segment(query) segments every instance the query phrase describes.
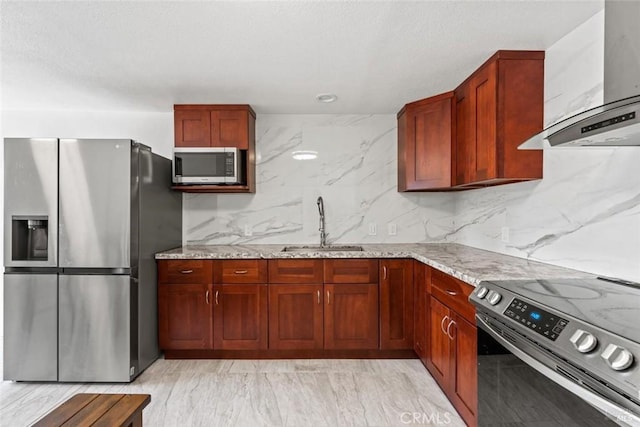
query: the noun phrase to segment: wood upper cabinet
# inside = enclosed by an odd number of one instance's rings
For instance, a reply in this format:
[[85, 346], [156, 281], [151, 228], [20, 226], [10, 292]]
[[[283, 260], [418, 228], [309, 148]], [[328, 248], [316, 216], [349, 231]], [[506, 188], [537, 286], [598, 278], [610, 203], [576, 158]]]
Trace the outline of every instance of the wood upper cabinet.
[[455, 126], [455, 99], [454, 92], [449, 92], [408, 104], [398, 113], [398, 191], [434, 190], [453, 187], [455, 178]]
[[481, 186], [536, 179], [542, 178], [542, 150], [518, 150], [517, 147], [527, 139], [542, 130], [543, 123], [544, 83], [544, 51], [498, 51], [455, 90], [456, 102], [456, 139], [457, 143], [455, 185], [460, 186]]
[[255, 113], [249, 105], [174, 105], [174, 123], [175, 147], [236, 147], [243, 150], [249, 150], [254, 143], [255, 137]]
[[468, 426], [477, 426], [477, 329], [475, 325], [475, 310], [468, 300], [472, 287], [444, 273], [432, 269], [431, 292], [429, 307], [429, 344], [427, 348], [427, 367]]
[[207, 110], [189, 110], [175, 109], [180, 106], [174, 106], [174, 125], [175, 147], [211, 147], [211, 113]]
[[382, 349], [413, 349], [414, 302], [413, 297], [413, 259], [381, 259], [380, 264], [380, 343]]
[[235, 147], [241, 150], [241, 159], [244, 163], [244, 169], [246, 173], [246, 183], [235, 185], [198, 184], [194, 185], [173, 185], [172, 189], [184, 192], [199, 193], [255, 193], [255, 163], [256, 159], [255, 146], [255, 111], [248, 105], [183, 104], [185, 105], [174, 105], [174, 147]]
[[213, 302], [214, 324], [214, 349], [223, 350], [233, 350], [266, 349], [268, 345], [268, 292], [266, 284], [222, 284], [214, 286]]

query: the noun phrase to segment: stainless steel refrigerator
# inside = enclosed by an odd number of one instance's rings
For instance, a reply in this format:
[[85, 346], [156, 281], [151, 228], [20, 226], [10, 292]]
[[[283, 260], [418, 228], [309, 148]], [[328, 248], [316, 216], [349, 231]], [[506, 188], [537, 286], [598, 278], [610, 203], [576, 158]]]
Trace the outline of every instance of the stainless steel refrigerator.
[[4, 379], [18, 381], [105, 382], [130, 382], [160, 356], [157, 341], [157, 298], [155, 252], [181, 245], [182, 223], [182, 199], [180, 194], [171, 191], [171, 162], [153, 153], [149, 147], [130, 140], [98, 140], [13, 138], [4, 140], [5, 199], [4, 204]]

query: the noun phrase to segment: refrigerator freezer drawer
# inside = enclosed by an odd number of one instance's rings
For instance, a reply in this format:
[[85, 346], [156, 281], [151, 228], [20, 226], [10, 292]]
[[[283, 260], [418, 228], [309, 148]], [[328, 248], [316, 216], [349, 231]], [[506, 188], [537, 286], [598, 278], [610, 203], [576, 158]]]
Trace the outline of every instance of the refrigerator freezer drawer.
[[[130, 276], [122, 275], [101, 276], [97, 275], [59, 275], [59, 380], [65, 382], [131, 382], [131, 369], [137, 374], [136, 361], [132, 361], [131, 337], [131, 287], [134, 286]], [[137, 342], [137, 337], [132, 341]]]
[[23, 381], [56, 381], [58, 378], [56, 352], [57, 354], [57, 292], [58, 278], [57, 274], [4, 274], [4, 369], [3, 376], [4, 380]]

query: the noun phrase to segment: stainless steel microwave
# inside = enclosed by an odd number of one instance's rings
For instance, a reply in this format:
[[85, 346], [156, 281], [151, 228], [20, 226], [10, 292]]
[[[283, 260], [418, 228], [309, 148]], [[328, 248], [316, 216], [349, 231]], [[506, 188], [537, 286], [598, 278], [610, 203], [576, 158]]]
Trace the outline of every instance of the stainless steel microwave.
[[173, 184], [243, 184], [245, 180], [244, 175], [244, 169], [243, 152], [235, 147], [199, 147], [197, 148], [185, 147], [174, 148], [173, 163]]

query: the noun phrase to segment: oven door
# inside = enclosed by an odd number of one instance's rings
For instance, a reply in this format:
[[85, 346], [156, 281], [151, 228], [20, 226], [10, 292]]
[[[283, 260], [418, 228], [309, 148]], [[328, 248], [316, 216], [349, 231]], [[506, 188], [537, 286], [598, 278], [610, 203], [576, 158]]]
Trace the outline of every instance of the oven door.
[[602, 390], [603, 386], [566, 363], [488, 315], [479, 312], [476, 316], [478, 328], [478, 422], [479, 426], [569, 426], [640, 426], [640, 418], [610, 398], [613, 391]]

